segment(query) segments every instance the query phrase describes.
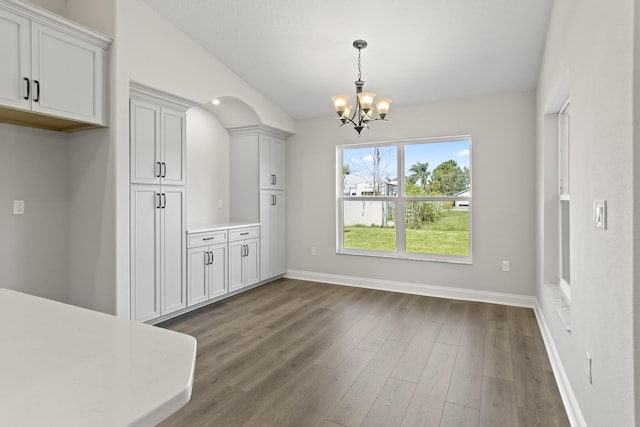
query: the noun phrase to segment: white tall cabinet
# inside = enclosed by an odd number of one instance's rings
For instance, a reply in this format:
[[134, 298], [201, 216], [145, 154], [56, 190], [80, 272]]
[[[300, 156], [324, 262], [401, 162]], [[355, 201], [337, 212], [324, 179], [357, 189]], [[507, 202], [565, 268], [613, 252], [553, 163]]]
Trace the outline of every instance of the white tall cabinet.
[[132, 86], [130, 90], [130, 150], [131, 154], [130, 219], [130, 271], [131, 319], [149, 321], [187, 307], [186, 276], [187, 270], [185, 232], [186, 228], [184, 174], [184, 158], [186, 139], [186, 110], [188, 105], [146, 88]]
[[262, 126], [249, 126], [230, 129], [231, 175], [231, 192], [230, 215], [234, 220], [260, 223], [260, 280], [266, 280], [280, 276], [286, 272], [285, 219], [285, 144], [286, 134], [273, 128]]
[[107, 76], [108, 52], [111, 43], [110, 39], [88, 30], [49, 12], [31, 6], [27, 3], [10, 0], [0, 0], [0, 98], [0, 120], [11, 123], [29, 125], [56, 130], [78, 130], [93, 126], [105, 126], [107, 122]]

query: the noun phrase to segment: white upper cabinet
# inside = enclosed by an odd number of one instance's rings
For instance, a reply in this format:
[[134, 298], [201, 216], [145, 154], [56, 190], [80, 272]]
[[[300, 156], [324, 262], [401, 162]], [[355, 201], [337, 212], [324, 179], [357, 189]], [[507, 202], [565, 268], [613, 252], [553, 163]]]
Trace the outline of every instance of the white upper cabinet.
[[30, 21], [22, 16], [11, 13], [5, 9], [0, 9], [0, 56], [2, 60], [0, 64], [0, 103], [11, 108], [30, 109], [31, 100], [30, 91], [31, 81], [29, 77], [31, 73], [30, 56]]
[[259, 134], [260, 184], [260, 189], [285, 189], [285, 184], [284, 167], [285, 159], [284, 140], [267, 135]]
[[23, 125], [63, 131], [71, 131], [107, 125], [108, 70], [108, 52], [111, 41], [107, 38], [50, 13], [21, 2], [10, 0], [0, 0], [0, 96], [0, 121]]
[[186, 105], [171, 102], [162, 96], [155, 97], [148, 92], [142, 92], [132, 89], [131, 93], [130, 108], [130, 176], [132, 184], [184, 185], [186, 173]]

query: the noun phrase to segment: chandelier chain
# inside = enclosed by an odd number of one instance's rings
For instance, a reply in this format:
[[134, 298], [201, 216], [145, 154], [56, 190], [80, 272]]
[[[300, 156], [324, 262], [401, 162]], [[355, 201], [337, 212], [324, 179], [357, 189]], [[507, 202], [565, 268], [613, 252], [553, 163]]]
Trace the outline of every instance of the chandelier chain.
[[357, 61], [358, 71], [358, 81], [361, 81], [362, 79], [361, 66], [361, 50], [362, 49], [358, 48], [358, 57]]

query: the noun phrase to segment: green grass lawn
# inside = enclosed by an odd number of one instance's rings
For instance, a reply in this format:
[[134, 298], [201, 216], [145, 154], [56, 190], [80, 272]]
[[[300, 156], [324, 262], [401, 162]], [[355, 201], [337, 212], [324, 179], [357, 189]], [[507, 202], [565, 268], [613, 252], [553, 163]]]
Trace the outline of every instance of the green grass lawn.
[[[424, 253], [463, 256], [469, 256], [468, 212], [463, 211], [447, 210], [444, 216], [435, 222], [426, 224], [425, 229], [407, 229], [407, 252], [416, 253]], [[360, 226], [345, 227], [344, 240], [344, 248], [391, 251], [395, 251], [395, 228], [387, 228]]]

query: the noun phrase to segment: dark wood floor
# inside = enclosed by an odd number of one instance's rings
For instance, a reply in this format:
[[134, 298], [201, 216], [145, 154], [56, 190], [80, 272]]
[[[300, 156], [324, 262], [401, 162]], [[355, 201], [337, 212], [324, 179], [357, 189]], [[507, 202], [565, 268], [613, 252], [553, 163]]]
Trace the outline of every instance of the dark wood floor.
[[282, 279], [165, 323], [163, 327], [193, 335], [199, 342], [192, 399], [187, 405], [162, 424], [166, 426], [416, 426], [525, 426], [564, 427], [569, 425], [533, 311], [525, 308], [426, 297], [286, 279]]

